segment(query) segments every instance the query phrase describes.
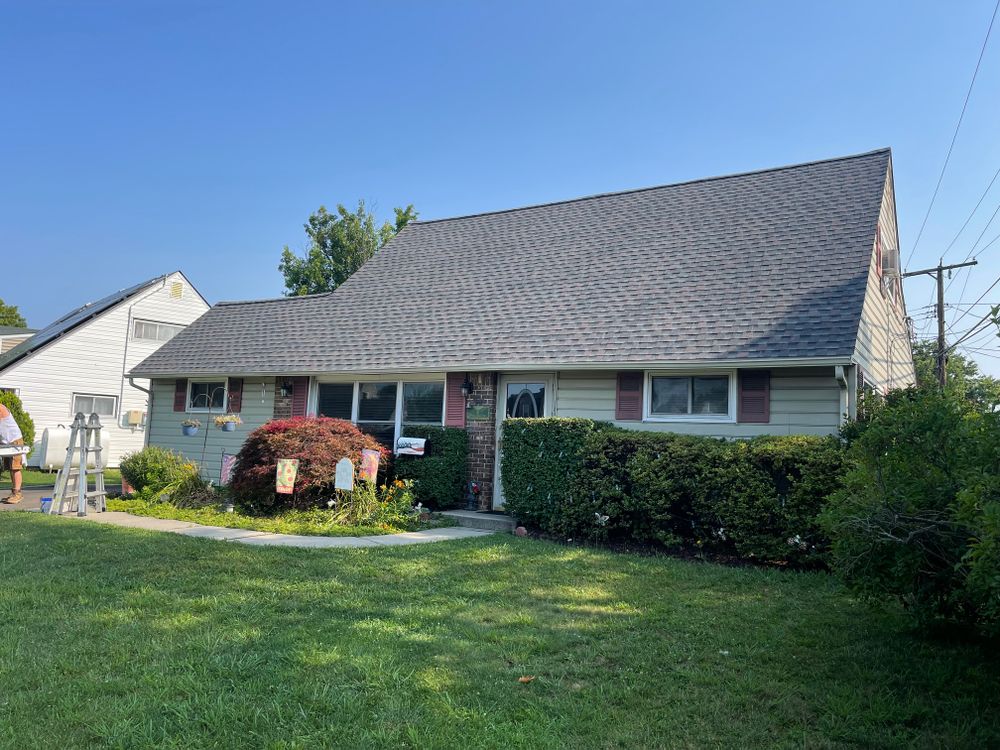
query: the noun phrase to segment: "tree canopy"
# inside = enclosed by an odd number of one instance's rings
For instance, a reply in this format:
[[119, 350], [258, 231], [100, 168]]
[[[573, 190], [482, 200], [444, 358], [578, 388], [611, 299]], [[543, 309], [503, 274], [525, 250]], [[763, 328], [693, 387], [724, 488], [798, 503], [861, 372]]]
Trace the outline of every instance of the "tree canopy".
[[[981, 374], [978, 365], [973, 360], [953, 350], [948, 354], [946, 386], [947, 390], [962, 398], [966, 399], [983, 408], [990, 409], [1000, 405], [1000, 380], [990, 376]], [[937, 384], [936, 365], [937, 344], [935, 340], [918, 341], [913, 348], [913, 354], [918, 384], [922, 386], [932, 386]]]
[[359, 201], [357, 210], [353, 213], [339, 203], [333, 213], [322, 206], [310, 216], [304, 227], [310, 243], [302, 257], [285, 246], [283, 250], [279, 269], [285, 278], [285, 295], [292, 296], [328, 292], [336, 289], [411, 221], [418, 216], [412, 204], [404, 208], [394, 208], [395, 220], [378, 226], [375, 215], [368, 211], [363, 201]]
[[27, 323], [25, 319], [20, 313], [16, 305], [8, 305], [0, 298], [0, 325], [7, 326], [11, 326], [23, 328], [27, 328]]

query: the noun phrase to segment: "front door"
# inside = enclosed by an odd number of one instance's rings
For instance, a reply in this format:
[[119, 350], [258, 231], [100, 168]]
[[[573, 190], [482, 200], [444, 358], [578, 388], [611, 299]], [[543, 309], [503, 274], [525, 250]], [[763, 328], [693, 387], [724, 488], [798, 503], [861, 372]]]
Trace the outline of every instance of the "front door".
[[500, 509], [504, 506], [500, 469], [502, 451], [501, 428], [503, 420], [510, 418], [538, 418], [551, 416], [553, 399], [552, 378], [548, 376], [513, 374], [500, 376], [498, 385], [497, 424], [497, 442], [494, 495], [493, 504], [494, 509]]

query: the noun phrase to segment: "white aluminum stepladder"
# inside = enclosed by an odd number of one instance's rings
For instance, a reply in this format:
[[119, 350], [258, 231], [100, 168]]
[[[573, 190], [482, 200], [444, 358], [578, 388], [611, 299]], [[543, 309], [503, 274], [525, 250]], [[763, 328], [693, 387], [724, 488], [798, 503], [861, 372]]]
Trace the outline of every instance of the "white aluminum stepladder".
[[[101, 437], [102, 426], [98, 414], [92, 413], [88, 422], [82, 412], [77, 414], [72, 424], [66, 459], [57, 476], [53, 500], [49, 514], [62, 514], [68, 498], [69, 482], [75, 470], [77, 478], [77, 516], [86, 516], [88, 502], [93, 500], [96, 512], [104, 512], [106, 508], [106, 493], [105, 489]], [[89, 491], [89, 473], [95, 477], [95, 491]], [[89, 472], [87, 466], [90, 455], [94, 456], [95, 468]], [[78, 467], [73, 466], [75, 458]]]

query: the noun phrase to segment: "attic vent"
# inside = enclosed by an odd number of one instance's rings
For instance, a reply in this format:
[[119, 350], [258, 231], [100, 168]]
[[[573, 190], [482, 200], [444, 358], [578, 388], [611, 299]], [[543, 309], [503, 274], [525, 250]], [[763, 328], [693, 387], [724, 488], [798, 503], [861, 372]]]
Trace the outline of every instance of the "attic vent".
[[170, 290], [170, 294], [171, 298], [176, 299], [181, 299], [183, 296], [183, 283], [178, 281], [171, 284]]

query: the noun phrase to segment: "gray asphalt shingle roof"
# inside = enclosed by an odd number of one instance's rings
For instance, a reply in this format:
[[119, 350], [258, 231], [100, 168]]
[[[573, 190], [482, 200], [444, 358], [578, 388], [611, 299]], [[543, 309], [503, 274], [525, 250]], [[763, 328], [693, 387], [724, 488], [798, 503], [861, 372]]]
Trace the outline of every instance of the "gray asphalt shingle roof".
[[887, 149], [832, 160], [451, 219], [413, 222], [334, 293], [304, 297], [219, 304], [133, 370], [138, 375], [309, 373], [319, 372], [647, 363], [850, 356], [854, 350], [890, 153]]

